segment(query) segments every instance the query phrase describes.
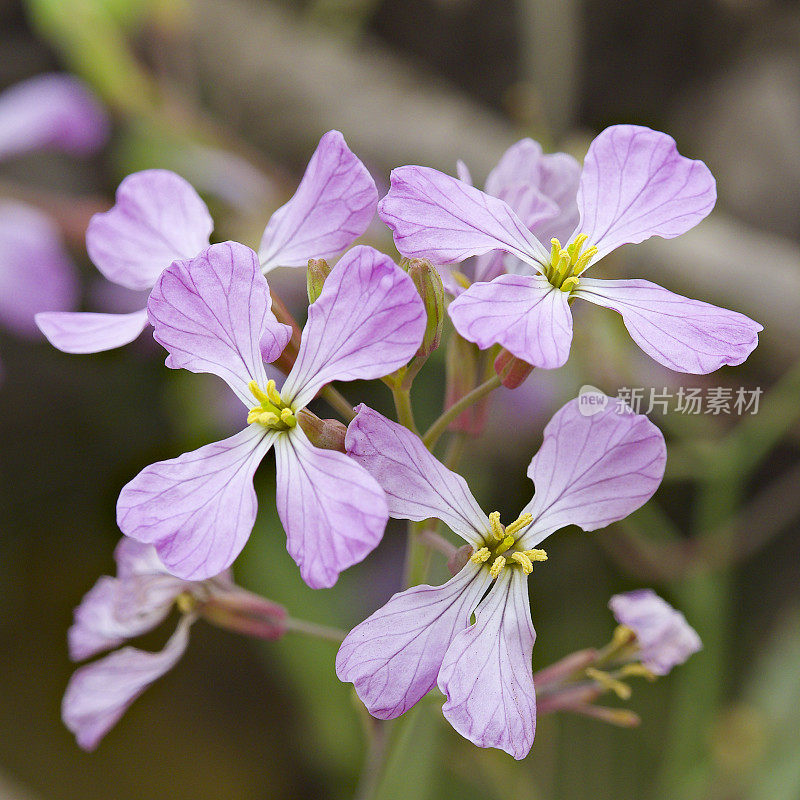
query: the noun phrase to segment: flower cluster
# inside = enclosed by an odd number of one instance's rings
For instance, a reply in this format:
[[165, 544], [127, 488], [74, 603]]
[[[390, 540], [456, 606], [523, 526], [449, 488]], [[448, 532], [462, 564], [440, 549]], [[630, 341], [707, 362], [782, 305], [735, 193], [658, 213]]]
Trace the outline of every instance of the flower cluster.
[[[423, 437], [416, 431], [410, 397], [412, 379], [441, 339], [446, 287], [455, 340], [531, 367], [557, 368], [566, 361], [572, 341], [571, 302], [578, 297], [619, 312], [637, 345], [660, 363], [680, 372], [703, 373], [743, 361], [755, 347], [761, 326], [741, 314], [674, 294], [646, 281], [587, 279], [585, 270], [623, 244], [677, 236], [698, 223], [715, 205], [715, 182], [704, 164], [680, 156], [670, 136], [629, 125], [610, 127], [593, 141], [582, 168], [566, 154], [546, 155], [528, 139], [509, 149], [480, 192], [461, 163], [457, 179], [425, 167], [407, 166], [393, 171], [390, 191], [380, 204], [372, 178], [335, 130], [322, 137], [295, 195], [268, 220], [258, 251], [236, 242], [209, 243], [214, 224], [202, 199], [184, 179], [163, 169], [137, 173], [121, 182], [113, 209], [94, 217], [87, 232], [88, 254], [109, 281], [150, 293], [146, 308], [128, 315], [50, 312], [37, 315], [38, 324], [53, 344], [70, 353], [96, 352], [132, 342], [149, 323], [172, 368], [218, 375], [242, 403], [240, 433], [144, 469], [120, 491], [116, 518], [125, 538], [117, 551], [119, 575], [99, 581], [78, 610], [70, 638], [72, 656], [84, 659], [160, 624], [176, 603], [183, 617], [161, 654], [126, 648], [78, 670], [67, 692], [63, 716], [83, 747], [93, 748], [143, 688], [172, 666], [186, 647], [188, 628], [198, 616], [256, 635], [275, 636], [288, 629], [284, 613], [264, 601], [259, 632], [242, 621], [254, 614], [227, 572], [250, 536], [258, 510], [253, 474], [271, 448], [276, 458], [276, 505], [291, 555], [307, 585], [316, 589], [333, 586], [342, 570], [362, 560], [379, 544], [389, 517], [409, 520], [412, 538], [426, 531], [428, 546], [449, 556], [452, 578], [442, 585], [410, 584], [346, 635], [336, 658], [337, 677], [352, 684], [369, 712], [380, 719], [396, 718], [437, 687], [445, 697], [442, 713], [459, 733], [481, 747], [496, 747], [523, 759], [533, 744], [538, 700], [531, 663], [535, 635], [528, 598], [528, 579], [548, 555], [540, 546], [549, 535], [571, 524], [591, 532], [626, 517], [649, 499], [661, 483], [666, 461], [665, 438], [645, 415], [616, 412], [613, 403], [584, 414], [576, 398], [555, 412], [526, 471], [536, 490], [516, 519], [503, 525], [498, 512], [484, 513], [462, 477], [432, 455], [433, 446], [457, 416], [501, 384], [499, 374], [456, 399]], [[583, 703], [630, 674], [664, 674], [700, 647], [683, 617], [649, 592], [612, 597], [611, 607], [621, 625], [607, 673], [602, 659], [581, 664]], [[302, 332], [271, 291], [265, 275], [276, 266], [307, 266], [310, 306]], [[349, 407], [332, 383], [382, 378], [394, 392], [398, 423], [364, 405]], [[402, 262], [353, 241], [366, 232], [376, 212], [393, 231]], [[319, 419], [309, 406], [320, 395], [329, 398], [348, 424]], [[464, 542], [460, 550], [436, 531], [438, 521]], [[464, 384], [453, 364], [454, 386]]]

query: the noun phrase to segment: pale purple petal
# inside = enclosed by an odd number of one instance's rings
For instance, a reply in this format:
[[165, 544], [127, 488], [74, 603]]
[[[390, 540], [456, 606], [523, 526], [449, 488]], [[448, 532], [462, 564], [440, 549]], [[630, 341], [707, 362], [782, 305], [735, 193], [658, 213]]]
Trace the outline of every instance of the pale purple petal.
[[169, 574], [153, 546], [139, 542], [127, 537], [122, 537], [115, 548], [114, 557], [117, 567], [117, 578], [127, 578], [148, 575], [162, 575]]
[[388, 518], [386, 499], [378, 483], [364, 468], [341, 452], [313, 447], [300, 427], [294, 427], [288, 434], [280, 435], [275, 442], [277, 473], [277, 510], [287, 536], [287, 550], [298, 565], [304, 581], [313, 588], [326, 588], [334, 585], [341, 571], [364, 559], [380, 543]]
[[518, 543], [523, 548], [534, 547], [551, 533], [573, 523], [586, 531], [592, 531], [624, 518], [642, 505], [654, 494], [662, 479], [666, 461], [666, 447], [660, 430], [644, 415], [620, 413], [612, 401], [599, 411], [581, 405], [581, 397], [567, 402], [546, 425], [542, 446], [530, 463], [527, 473], [535, 486], [535, 495], [525, 510], [533, 515], [533, 522]]
[[451, 303], [448, 312], [459, 335], [485, 349], [499, 343], [515, 356], [537, 367], [549, 369], [562, 366], [568, 358], [572, 337], [572, 317], [568, 302], [568, 294], [551, 286], [545, 278], [538, 276], [503, 275], [488, 283], [475, 283]]
[[216, 575], [232, 563], [249, 538], [257, 513], [257, 500], [252, 480], [255, 471], [277, 434], [254, 424], [230, 438], [207, 445], [177, 458], [156, 463], [144, 469], [122, 489], [117, 504], [117, 522], [122, 532], [141, 542], [154, 544], [161, 560], [172, 574], [185, 579], [202, 580]]
[[602, 131], [591, 144], [585, 159], [577, 200], [581, 217], [578, 230], [588, 236], [588, 243], [598, 248], [597, 260], [623, 244], [640, 242], [653, 236], [673, 238], [692, 228], [708, 215], [717, 200], [715, 180], [704, 163], [681, 156], [672, 137], [645, 127], [630, 125], [615, 125]]
[[477, 547], [483, 546], [483, 534], [491, 529], [488, 518], [480, 508], [463, 478], [445, 467], [428, 451], [417, 435], [361, 403], [357, 408], [357, 416], [349, 425], [345, 441], [348, 455], [365, 468], [378, 482], [386, 495], [390, 517], [419, 521], [433, 517], [440, 519], [468, 542]]
[[84, 155], [94, 152], [105, 143], [110, 128], [105, 113], [96, 98], [84, 84], [72, 76], [54, 73], [37, 76], [16, 84], [0, 94], [0, 159], [44, 148], [61, 150], [74, 155]]
[[39, 336], [33, 315], [43, 311], [64, 311], [74, 308], [77, 303], [77, 278], [75, 266], [66, 250], [58, 227], [48, 216], [29, 206], [15, 202], [1, 202], [0, 207], [0, 321], [4, 327], [21, 336]]
[[321, 295], [309, 308], [309, 316], [303, 332], [297, 359], [283, 387], [282, 394], [298, 407], [305, 406], [325, 384], [335, 380], [373, 379], [387, 375], [407, 363], [415, 354], [421, 342], [427, 321], [424, 306], [410, 277], [387, 256], [369, 247], [359, 246], [352, 249], [339, 261], [326, 280]]
[[158, 278], [148, 302], [148, 312], [154, 328], [154, 338], [171, 353], [165, 362], [168, 367], [215, 374], [224, 379], [247, 406], [255, 405], [255, 399], [247, 386], [253, 380], [263, 387], [266, 381], [261, 345], [263, 339], [269, 352], [283, 348], [291, 335], [291, 328], [278, 322], [271, 311], [271, 297], [255, 252], [241, 244], [226, 242], [212, 245], [190, 260], [173, 262]]
[[331, 258], [349, 246], [354, 240], [365, 232], [374, 217], [378, 196], [374, 181], [360, 160], [349, 150], [341, 133], [333, 130], [324, 135], [310, 161], [299, 187], [291, 200], [273, 214], [264, 232], [259, 249], [259, 257], [265, 271], [281, 266], [305, 266], [310, 258]]
[[535, 634], [531, 621], [527, 587], [527, 577], [520, 569], [506, 569], [501, 574], [490, 592], [476, 611], [476, 622], [456, 637], [446, 652], [438, 678], [438, 687], [448, 697], [442, 709], [443, 714], [457, 732], [478, 746], [500, 748], [519, 760], [524, 758], [532, 748], [536, 724], [536, 702], [531, 663]]
[[463, 160], [459, 159], [456, 164], [456, 174], [458, 179], [471, 186], [474, 184], [470, 171], [466, 164]]
[[67, 687], [62, 705], [62, 717], [65, 724], [76, 736], [79, 746], [88, 751], [94, 750], [102, 739], [121, 717], [134, 700], [138, 698], [148, 686], [172, 668], [185, 652], [188, 642], [189, 627], [193, 620], [185, 616], [163, 650], [155, 653], [143, 651], [132, 647], [126, 647], [100, 660], [80, 668], [73, 675]]
[[489, 581], [488, 571], [469, 562], [455, 577], [442, 586], [419, 585], [394, 595], [385, 605], [350, 631], [341, 646], [336, 658], [336, 674], [342, 682], [353, 682], [358, 695], [370, 713], [380, 719], [391, 719], [403, 714], [434, 687], [443, 657], [454, 637], [465, 628]]
[[117, 189], [115, 205], [108, 211], [93, 216], [88, 226], [86, 238], [87, 250], [93, 262], [108, 280], [134, 290], [150, 289], [162, 271], [175, 260], [192, 258], [207, 246], [214, 224], [205, 204], [190, 184], [175, 173], [155, 168], [126, 176]]
[[634, 341], [653, 359], [672, 370], [694, 374], [707, 374], [724, 365], [737, 365], [743, 363], [758, 344], [758, 333], [763, 327], [745, 315], [673, 293], [646, 280], [599, 280], [582, 278], [575, 295], [598, 305], [617, 311]]
[[41, 331], [52, 345], [64, 352], [76, 354], [94, 353], [113, 349], [132, 342], [137, 338], [148, 323], [147, 308], [128, 314], [111, 314], [87, 312], [44, 312], [36, 314], [35, 321]]
[[636, 635], [640, 649], [639, 657], [644, 665], [657, 675], [666, 675], [673, 667], [683, 663], [693, 654], [702, 649], [702, 643], [696, 631], [689, 625], [684, 616], [650, 589], [641, 589], [613, 596], [608, 604], [618, 623], [632, 629]]
[[438, 264], [453, 263], [497, 249], [502, 249], [535, 266], [541, 261], [547, 262], [549, 254], [510, 207], [503, 201], [431, 168], [416, 166], [404, 166], [391, 171], [391, 190], [378, 206], [379, 216], [392, 229], [397, 249], [406, 257], [424, 257]]
[[501, 275], [506, 272], [505, 265], [506, 254], [498, 250], [476, 257], [473, 276], [475, 282], [488, 282]]

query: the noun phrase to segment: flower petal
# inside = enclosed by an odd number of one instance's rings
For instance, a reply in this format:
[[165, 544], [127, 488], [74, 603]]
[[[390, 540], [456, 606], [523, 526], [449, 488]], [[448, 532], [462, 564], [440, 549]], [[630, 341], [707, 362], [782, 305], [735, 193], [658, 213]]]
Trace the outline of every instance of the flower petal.
[[502, 275], [490, 282], [474, 284], [451, 303], [448, 311], [456, 329], [461, 336], [484, 349], [498, 343], [516, 356], [537, 367], [549, 369], [562, 366], [568, 358], [572, 337], [572, 317], [568, 302], [568, 294], [552, 286], [541, 276]]
[[149, 289], [163, 270], [175, 260], [192, 258], [208, 245], [213, 223], [205, 204], [190, 184], [175, 173], [165, 170], [153, 169], [126, 176], [117, 189], [115, 204], [109, 211], [92, 216], [86, 235], [87, 250], [93, 262], [108, 280], [134, 290]]
[[261, 272], [256, 254], [246, 246], [232, 242], [212, 245], [190, 260], [173, 262], [158, 278], [148, 302], [148, 310], [154, 329], [154, 338], [171, 353], [165, 362], [168, 367], [216, 374], [228, 383], [245, 405], [253, 406], [255, 399], [247, 387], [252, 379], [264, 387], [266, 379], [261, 347], [262, 338], [273, 345], [264, 348], [268, 351], [283, 349], [291, 335], [291, 328], [278, 322], [271, 311], [271, 299], [267, 283]]
[[440, 519], [468, 542], [478, 547], [483, 545], [483, 533], [491, 529], [488, 518], [480, 508], [462, 477], [446, 468], [425, 447], [419, 437], [407, 429], [362, 404], [356, 408], [357, 416], [349, 425], [345, 441], [348, 455], [365, 468], [377, 481], [385, 493], [389, 507], [389, 515], [395, 518], [419, 521], [432, 517]]
[[652, 589], [642, 589], [612, 596], [608, 604], [618, 623], [632, 629], [636, 635], [640, 649], [639, 657], [643, 664], [657, 675], [667, 675], [673, 667], [683, 663], [693, 654], [702, 649], [702, 643], [696, 631], [689, 625], [684, 616], [656, 594]]
[[490, 592], [476, 611], [476, 622], [456, 637], [446, 652], [438, 678], [438, 687], [448, 697], [441, 711], [457, 732], [478, 746], [501, 748], [518, 760], [525, 757], [532, 747], [536, 724], [536, 702], [531, 663], [535, 634], [531, 621], [526, 577], [520, 569], [506, 569], [501, 574]]
[[82, 82], [69, 75], [52, 73], [37, 76], [14, 85], [0, 95], [0, 159], [44, 148], [58, 149], [74, 155], [90, 154], [100, 148], [108, 137], [109, 125], [106, 115], [96, 98]]
[[620, 413], [613, 403], [598, 411], [581, 406], [581, 397], [565, 403], [545, 427], [543, 444], [530, 463], [527, 473], [535, 486], [535, 495], [524, 511], [533, 514], [533, 522], [519, 541], [520, 548], [533, 548], [551, 533], [573, 523], [586, 531], [592, 531], [624, 518], [642, 505], [654, 494], [662, 479], [666, 461], [666, 448], [661, 431], [644, 415]]
[[763, 327], [745, 315], [673, 293], [646, 280], [599, 280], [582, 278], [575, 294], [590, 302], [617, 311], [635, 342], [654, 360], [675, 371], [694, 374], [707, 374], [724, 365], [742, 364], [758, 344], [758, 333]]
[[327, 588], [335, 584], [341, 571], [364, 559], [380, 542], [388, 519], [386, 500], [380, 487], [372, 476], [361, 466], [341, 452], [313, 447], [300, 427], [295, 427], [286, 435], [281, 435], [275, 442], [277, 470], [277, 510], [287, 536], [287, 550], [298, 565], [304, 581], [313, 588]]
[[278, 434], [255, 424], [233, 436], [170, 460], [159, 462], [144, 469], [122, 489], [117, 504], [117, 522], [122, 532], [141, 542], [154, 544], [161, 560], [171, 573], [181, 578], [199, 580], [215, 576], [232, 563], [248, 539], [256, 517], [257, 501], [252, 482], [254, 471]]
[[294, 196], [272, 216], [263, 234], [259, 250], [259, 257], [265, 272], [279, 266], [305, 266], [310, 258], [331, 258], [349, 246], [354, 240], [365, 232], [374, 217], [378, 196], [374, 181], [366, 168], [350, 150], [340, 132], [332, 129], [322, 137]]
[[456, 262], [497, 249], [509, 252], [538, 268], [538, 261], [548, 262], [549, 254], [528, 229], [508, 204], [463, 182], [430, 168], [417, 166], [404, 166], [391, 171], [391, 190], [378, 206], [379, 217], [393, 230], [396, 247], [403, 255], [409, 257], [425, 257], [437, 264]]
[[302, 334], [298, 356], [282, 390], [283, 397], [292, 399], [297, 407], [305, 406], [324, 385], [334, 380], [370, 379], [385, 376], [407, 363], [416, 352], [421, 342], [426, 324], [425, 308], [411, 278], [388, 257], [369, 247], [359, 246], [350, 250], [336, 265], [326, 280], [320, 297], [309, 308], [309, 317]]
[[188, 642], [188, 634], [192, 619], [185, 616], [162, 651], [155, 653], [143, 651], [132, 647], [126, 647], [100, 660], [82, 667], [74, 673], [67, 687], [62, 705], [62, 717], [65, 724], [76, 736], [79, 746], [86, 751], [94, 750], [102, 739], [121, 717], [134, 700], [140, 696], [148, 686], [172, 668], [185, 652]]
[[653, 236], [673, 238], [689, 230], [707, 216], [716, 203], [716, 186], [714, 178], [704, 163], [681, 156], [672, 137], [645, 127], [630, 125], [616, 125], [606, 129], [597, 136], [590, 146], [584, 162], [577, 199], [581, 217], [578, 230], [588, 236], [588, 243], [598, 248], [597, 260], [623, 244], [640, 242]]
[[350, 631], [343, 642], [336, 657], [336, 673], [341, 681], [353, 683], [359, 697], [372, 715], [380, 719], [393, 719], [409, 709], [434, 687], [443, 657], [453, 638], [469, 624], [470, 615], [478, 603], [489, 581], [488, 571], [469, 562], [458, 574], [442, 586], [419, 585], [394, 595], [386, 604]]
[[77, 306], [78, 285], [76, 269], [66, 249], [57, 225], [46, 215], [34, 208], [18, 202], [3, 201], [0, 205], [0, 320], [5, 327], [20, 336], [39, 337], [34, 317], [38, 311], [65, 311]]
[[35, 321], [39, 328], [51, 344], [63, 352], [75, 354], [95, 353], [116, 348], [134, 341], [148, 323], [147, 308], [128, 314], [112, 314], [85, 312], [44, 312], [36, 314]]

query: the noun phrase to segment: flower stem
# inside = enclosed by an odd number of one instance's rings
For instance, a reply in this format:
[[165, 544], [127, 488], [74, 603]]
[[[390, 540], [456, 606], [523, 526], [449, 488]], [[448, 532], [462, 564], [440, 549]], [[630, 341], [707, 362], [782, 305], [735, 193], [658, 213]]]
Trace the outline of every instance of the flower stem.
[[423, 583], [425, 580], [429, 564], [431, 552], [430, 547], [421, 537], [421, 533], [424, 529], [425, 522], [415, 522], [409, 521], [408, 526], [403, 586], [407, 588]]
[[332, 385], [328, 384], [321, 390], [320, 394], [348, 423], [354, 419], [356, 415], [350, 402], [336, 389]]
[[446, 430], [449, 424], [465, 410], [501, 385], [501, 380], [498, 375], [494, 375], [462, 397], [441, 415], [430, 427], [423, 436], [423, 443], [431, 450], [440, 437]]
[[283, 619], [283, 624], [287, 631], [291, 631], [309, 636], [339, 643], [345, 638], [346, 632], [338, 629], [290, 617]]
[[418, 434], [414, 418], [410, 395], [410, 389], [396, 388], [392, 388], [392, 393], [398, 418], [398, 422], [413, 432]]

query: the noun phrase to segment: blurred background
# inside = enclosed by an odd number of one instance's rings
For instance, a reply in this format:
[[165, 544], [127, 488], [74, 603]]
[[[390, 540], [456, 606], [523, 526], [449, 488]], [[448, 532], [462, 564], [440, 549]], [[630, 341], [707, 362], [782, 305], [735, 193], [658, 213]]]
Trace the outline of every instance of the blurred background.
[[[599, 275], [653, 278], [670, 289], [744, 312], [765, 325], [760, 346], [744, 365], [701, 377], [671, 374], [641, 355], [615, 315], [581, 307], [570, 362], [556, 373], [535, 372], [521, 388], [494, 394], [487, 436], [467, 444], [461, 467], [482, 504], [513, 520], [532, 492], [524, 471], [549, 416], [587, 382], [613, 396], [623, 388], [763, 390], [757, 414], [651, 414], [669, 438], [668, 475], [655, 500], [627, 521], [591, 535], [569, 528], [548, 541], [549, 560], [530, 582], [536, 640], [534, 670], [580, 648], [605, 644], [615, 625], [605, 605], [614, 592], [650, 585], [686, 614], [706, 648], [657, 684], [638, 682], [628, 706], [643, 717], [638, 729], [617, 729], [595, 720], [558, 714], [541, 717], [532, 754], [520, 764], [498, 751], [480, 751], [449, 730], [431, 697], [409, 715], [406, 742], [389, 765], [383, 798], [583, 800], [793, 800], [800, 796], [800, 409], [800, 8], [787, 0], [117, 0], [0, 0], [0, 89], [47, 70], [71, 70], [89, 83], [108, 109], [114, 125], [108, 147], [91, 159], [39, 152], [0, 164], [0, 198], [26, 201], [55, 219], [79, 272], [82, 309], [136, 309], [136, 299], [109, 289], [87, 259], [82, 239], [90, 214], [110, 206], [117, 183], [131, 171], [156, 166], [177, 170], [204, 194], [217, 222], [214, 238], [256, 244], [270, 214], [290, 196], [321, 134], [337, 127], [385, 192], [391, 167], [416, 162], [454, 173], [456, 158], [466, 161], [478, 186], [509, 144], [526, 135], [581, 159], [592, 137], [610, 123], [638, 123], [672, 133], [684, 155], [705, 160], [718, 180], [719, 202], [711, 217], [682, 238], [629, 247], [603, 261]], [[357, 789], [368, 723], [351, 690], [334, 676], [335, 645], [290, 634], [278, 642], [256, 643], [198, 623], [186, 657], [138, 701], [92, 755], [81, 752], [59, 718], [61, 696], [71, 671], [65, 640], [73, 609], [100, 574], [113, 574], [114, 506], [120, 487], [147, 463], [176, 455], [235, 429], [224, 388], [215, 378], [170, 372], [149, 334], [124, 349], [94, 356], [64, 356], [36, 337], [0, 330], [0, 654], [0, 796], [3, 800], [349, 798]], [[329, 590], [311, 591], [299, 579], [269, 497], [275, 474], [268, 458], [257, 477], [261, 508], [256, 530], [236, 567], [237, 580], [308, 620], [349, 629], [400, 588], [405, 530], [390, 526], [381, 548]], [[442, 406], [444, 347], [419, 375], [413, 391], [419, 420], [430, 423]], [[275, 285], [301, 318], [305, 311], [304, 274], [283, 269]], [[352, 384], [344, 394], [390, 412], [389, 390]], [[364, 240], [394, 254], [389, 233], [376, 224]], [[169, 624], [142, 643], [157, 649], [168, 637]]]

